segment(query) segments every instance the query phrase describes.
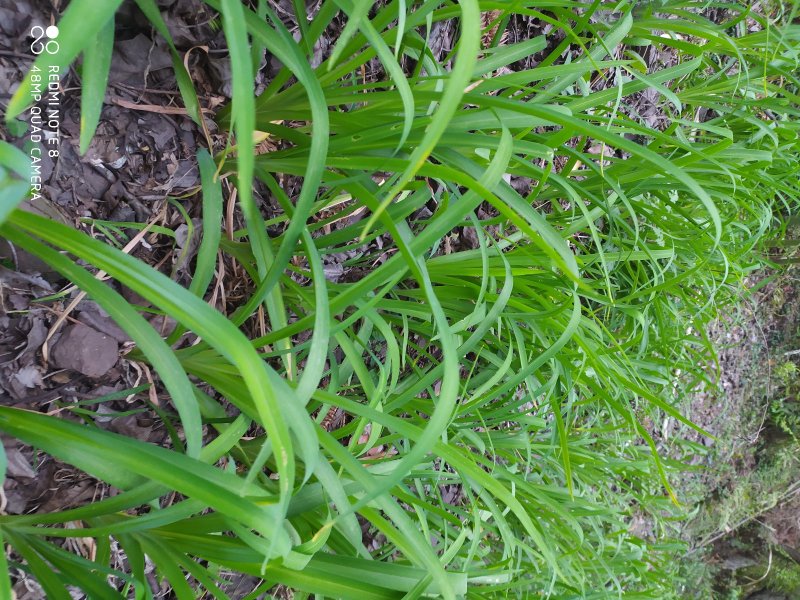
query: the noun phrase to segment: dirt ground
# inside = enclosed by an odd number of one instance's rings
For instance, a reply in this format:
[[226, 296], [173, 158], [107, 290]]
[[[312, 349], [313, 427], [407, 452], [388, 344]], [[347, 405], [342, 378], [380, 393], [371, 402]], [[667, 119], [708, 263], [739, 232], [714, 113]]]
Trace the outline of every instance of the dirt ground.
[[[683, 432], [685, 438], [707, 449], [695, 453], [687, 462], [697, 468], [682, 475], [676, 491], [681, 500], [697, 510], [695, 515], [680, 526], [680, 536], [690, 545], [686, 559], [690, 562], [702, 558], [714, 583], [714, 598], [730, 597], [788, 599], [796, 596], [773, 592], [775, 571], [770, 578], [771, 554], [780, 552], [788, 557], [786, 570], [800, 563], [800, 445], [776, 423], [776, 410], [780, 407], [799, 410], [793, 366], [800, 355], [794, 352], [800, 343], [800, 293], [795, 282], [796, 270], [780, 272], [765, 270], [748, 279], [747, 286], [761, 289], [743, 298], [737, 313], [730, 315], [710, 333], [719, 351], [719, 370], [713, 388], [690, 395], [685, 413], [714, 437], [706, 437], [689, 430]], [[745, 595], [732, 596], [734, 590]]]

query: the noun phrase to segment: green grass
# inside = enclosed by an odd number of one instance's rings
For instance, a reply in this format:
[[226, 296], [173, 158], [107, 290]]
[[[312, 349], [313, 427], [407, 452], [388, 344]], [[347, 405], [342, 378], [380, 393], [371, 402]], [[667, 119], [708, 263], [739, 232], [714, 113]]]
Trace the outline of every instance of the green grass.
[[[234, 99], [217, 117], [236, 152], [200, 153], [204, 234], [188, 290], [148, 265], [78, 230], [11, 208], [27, 194], [25, 155], [2, 143], [2, 236], [42, 259], [91, 295], [137, 343], [131, 357], [151, 364], [171, 400], [182, 443], [162, 449], [75, 421], [0, 407], [0, 429], [119, 489], [121, 494], [78, 508], [47, 514], [0, 516], [0, 532], [13, 551], [0, 576], [7, 594], [9, 564], [33, 575], [51, 598], [68, 598], [67, 585], [80, 587], [91, 597], [153, 597], [144, 572], [147, 556], [180, 598], [227, 597], [218, 586], [223, 570], [261, 576], [263, 593], [278, 583], [296, 590], [295, 597], [368, 598], [466, 597], [667, 598], [673, 591], [669, 576], [680, 545], [660, 534], [663, 519], [680, 512], [669, 485], [682, 466], [660, 456], [650, 423], [670, 416], [692, 426], [678, 409], [683, 391], [710, 379], [705, 367], [714, 352], [705, 327], [736, 298], [742, 278], [762, 264], [758, 251], [798, 203], [798, 27], [795, 3], [776, 4], [766, 15], [729, 2], [725, 24], [715, 25], [700, 14], [706, 3], [671, 0], [653, 3], [516, 2], [391, 2], [385, 6], [325, 1], [296, 41], [264, 1], [261, 18], [236, 0], [206, 1], [220, 14], [232, 61]], [[110, 25], [117, 5], [72, 1], [60, 21], [63, 66], [83, 53], [82, 150], [96, 127], [105, 79]], [[536, 38], [481, 48], [481, 12], [497, 9], [502, 24], [514, 15], [535, 17], [563, 31], [564, 39], [531, 70], [492, 73], [544, 47]], [[218, 251], [237, 260], [253, 283], [253, 292], [229, 318], [205, 303]], [[103, 270], [202, 340], [179, 350], [152, 330], [137, 310], [80, 264]], [[224, 192], [215, 173], [233, 172], [246, 228], [229, 240], [220, 235]], [[351, 18], [331, 58], [312, 70], [307, 55], [340, 8]], [[286, 67], [258, 98], [253, 99], [252, 46], [264, 47]], [[455, 50], [439, 62], [426, 41], [432, 22], [456, 19], [459, 35]], [[80, 521], [99, 548], [93, 562], [63, 550], [57, 539], [76, 535], [66, 522]], [[651, 129], [629, 109], [644, 89], [656, 90], [664, 127]], [[359, 276], [348, 282], [326, 281], [323, 260], [348, 250]], [[281, 211], [265, 221], [252, 193], [254, 177], [264, 182]], [[177, 78], [188, 113], [199, 121], [199, 104], [176, 51]], [[649, 73], [640, 52], [648, 46], [673, 52], [673, 65]], [[655, 540], [636, 537], [628, 529], [631, 514], [644, 512], [654, 521]], [[124, 551], [130, 569], [122, 574], [109, 565], [112, 538]], [[320, 425], [332, 407], [345, 412], [345, 425], [330, 432]], [[255, 156], [254, 131], [268, 134], [278, 149]], [[24, 85], [6, 108], [7, 120], [23, 112], [27, 97]], [[138, 4], [162, 35], [168, 34], [153, 1]], [[268, 333], [248, 340], [249, 322], [262, 309]], [[363, 81], [361, 68], [378, 61], [385, 76]], [[295, 198], [278, 183], [287, 176], [303, 184]], [[519, 193], [508, 178], [530, 178], [530, 191]], [[686, 388], [672, 386], [680, 369]]]

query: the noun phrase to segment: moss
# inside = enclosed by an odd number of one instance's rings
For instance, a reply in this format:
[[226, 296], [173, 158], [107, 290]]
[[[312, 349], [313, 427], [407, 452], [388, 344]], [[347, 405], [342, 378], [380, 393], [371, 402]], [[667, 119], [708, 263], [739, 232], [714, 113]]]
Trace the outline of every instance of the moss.
[[774, 591], [789, 594], [793, 597], [800, 597], [800, 565], [787, 555], [778, 547], [773, 554], [773, 566], [767, 578], [769, 588]]

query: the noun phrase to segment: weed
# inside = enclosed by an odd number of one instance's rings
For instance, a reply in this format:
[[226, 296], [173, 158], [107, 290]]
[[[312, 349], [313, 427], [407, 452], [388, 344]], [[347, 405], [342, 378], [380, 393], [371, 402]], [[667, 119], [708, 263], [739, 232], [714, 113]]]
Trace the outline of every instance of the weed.
[[[182, 441], [171, 450], [43, 414], [0, 406], [0, 429], [121, 490], [116, 496], [58, 513], [1, 516], [0, 529], [18, 567], [34, 575], [52, 598], [66, 598], [68, 584], [96, 597], [151, 594], [145, 567], [151, 561], [180, 598], [206, 592], [224, 598], [217, 575], [223, 568], [263, 578], [258, 594], [278, 584], [307, 595], [342, 598], [493, 597], [669, 597], [676, 544], [665, 537], [665, 524], [675, 514], [670, 483], [682, 466], [659, 456], [654, 424], [668, 417], [695, 428], [676, 407], [685, 390], [672, 386], [678, 368], [693, 385], [708, 380], [705, 366], [714, 353], [705, 327], [738, 296], [742, 279], [763, 263], [758, 254], [782, 213], [794, 210], [798, 199], [797, 55], [800, 27], [791, 23], [797, 7], [769, 15], [733, 3], [721, 25], [704, 17], [702, 2], [551, 3], [398, 2], [377, 5], [324, 1], [310, 23], [302, 13], [299, 43], [264, 1], [261, 17], [237, 0], [206, 0], [219, 13], [232, 58], [233, 100], [216, 118], [232, 135], [228, 149], [199, 153], [204, 234], [188, 290], [148, 265], [75, 229], [11, 208], [28, 193], [25, 159], [7, 143], [2, 234], [83, 288], [137, 343], [130, 357], [153, 366], [179, 417]], [[93, 134], [104, 92], [103, 68], [113, 47], [113, 16], [120, 2], [71, 1], [62, 18], [59, 57], [40, 56], [36, 68], [84, 57], [82, 148]], [[242, 265], [254, 291], [229, 318], [204, 301], [220, 251]], [[174, 319], [198, 343], [175, 350], [114, 290], [95, 279], [87, 266], [104, 271]], [[492, 8], [495, 23], [517, 18], [546, 22], [562, 34], [554, 49], [538, 38], [508, 42], [487, 32], [480, 11]], [[202, 124], [199, 101], [154, 1], [136, 2], [171, 48], [178, 84], [189, 115]], [[220, 237], [223, 191], [218, 174], [231, 172], [245, 226], [230, 239]], [[254, 99], [252, 45], [267, 49], [285, 66], [260, 97]], [[70, 553], [48, 540], [76, 535], [61, 525], [78, 520], [100, 548], [93, 561]], [[349, 18], [331, 54], [314, 70], [309, 55], [341, 7]], [[325, 279], [324, 259], [353, 251], [363, 269], [348, 282]], [[427, 43], [433, 24], [453, 21], [460, 33], [454, 52], [438, 57]], [[280, 210], [267, 223], [252, 193], [254, 179], [265, 183]], [[656, 126], [638, 114], [634, 99], [653, 91]], [[673, 57], [668, 68], [652, 68], [639, 52], [646, 47]], [[24, 83], [6, 108], [9, 120], [24, 110], [29, 91]], [[652, 515], [653, 535], [628, 530], [636, 511]], [[265, 334], [249, 340], [241, 326], [256, 314], [263, 315]], [[111, 541], [123, 548], [128, 571], [108, 567]], [[320, 427], [332, 409], [345, 415], [341, 428]], [[535, 68], [514, 68], [520, 59], [546, 49]], [[364, 80], [361, 70], [377, 61], [385, 77]], [[250, 141], [269, 137], [274, 149], [257, 155]], [[6, 562], [0, 560], [2, 590], [9, 592]], [[301, 183], [298, 194], [280, 184], [288, 177]], [[453, 247], [459, 231], [469, 243]]]

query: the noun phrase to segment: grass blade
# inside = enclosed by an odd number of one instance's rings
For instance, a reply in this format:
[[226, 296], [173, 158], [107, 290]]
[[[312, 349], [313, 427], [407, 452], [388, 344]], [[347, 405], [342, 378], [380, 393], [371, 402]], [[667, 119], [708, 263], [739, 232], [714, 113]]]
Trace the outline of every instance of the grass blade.
[[79, 146], [81, 154], [85, 154], [94, 135], [99, 121], [107, 85], [113, 47], [115, 23], [113, 16], [99, 31], [96, 38], [83, 49], [81, 108], [80, 135]]

